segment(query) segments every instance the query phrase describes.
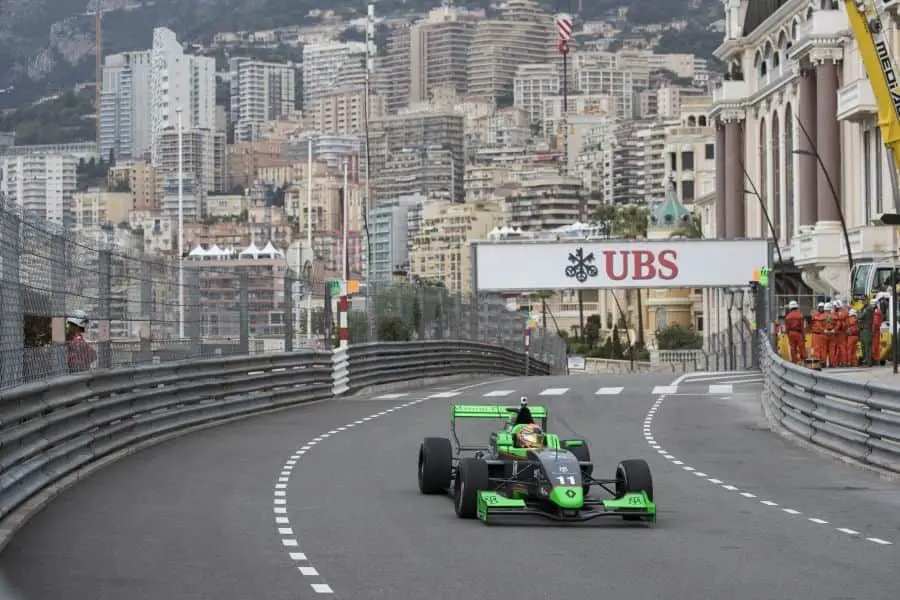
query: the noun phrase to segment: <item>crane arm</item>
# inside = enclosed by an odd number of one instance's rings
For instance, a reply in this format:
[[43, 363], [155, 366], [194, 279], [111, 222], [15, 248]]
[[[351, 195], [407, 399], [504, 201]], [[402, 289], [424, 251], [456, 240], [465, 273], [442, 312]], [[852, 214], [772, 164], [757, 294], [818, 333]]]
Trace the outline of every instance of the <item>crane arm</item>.
[[878, 109], [878, 124], [881, 130], [883, 141], [890, 153], [896, 168], [900, 170], [900, 71], [892, 54], [884, 31], [883, 20], [875, 0], [844, 0], [852, 32], [856, 40], [862, 61], [872, 87]]

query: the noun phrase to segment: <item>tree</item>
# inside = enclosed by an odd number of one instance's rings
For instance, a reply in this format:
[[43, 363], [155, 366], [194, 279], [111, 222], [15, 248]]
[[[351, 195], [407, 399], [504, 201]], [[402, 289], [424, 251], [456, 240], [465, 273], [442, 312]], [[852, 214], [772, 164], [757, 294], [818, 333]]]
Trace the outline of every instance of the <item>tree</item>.
[[678, 238], [701, 239], [703, 238], [701, 219], [698, 215], [693, 215], [689, 221], [670, 234], [670, 238]]
[[679, 324], [675, 323], [656, 331], [656, 337], [658, 348], [663, 350], [702, 349], [702, 337], [696, 333], [692, 327], [685, 327]]

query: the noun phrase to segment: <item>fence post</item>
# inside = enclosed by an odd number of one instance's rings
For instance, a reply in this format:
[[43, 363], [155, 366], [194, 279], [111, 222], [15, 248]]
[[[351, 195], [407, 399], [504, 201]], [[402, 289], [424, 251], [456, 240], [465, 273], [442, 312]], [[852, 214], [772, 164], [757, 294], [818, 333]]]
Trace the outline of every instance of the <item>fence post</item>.
[[[51, 334], [52, 342], [52, 356], [50, 368], [51, 372], [47, 374], [51, 376], [68, 372], [67, 362], [66, 329], [66, 320], [68, 313], [66, 302], [67, 278], [66, 238], [59, 233], [51, 234], [50, 246], [50, 275], [51, 279], [50, 284], [52, 328]], [[88, 313], [88, 307], [79, 306], [74, 308], [81, 309]], [[97, 316], [88, 314], [90, 320], [95, 320]], [[25, 291], [21, 289], [20, 294]]]
[[1, 333], [0, 338], [0, 384], [4, 388], [15, 386], [24, 382], [25, 347], [24, 324], [25, 317], [24, 308], [24, 291], [21, 283], [20, 260], [22, 241], [19, 218], [7, 211], [4, 207], [0, 207], [0, 271], [0, 310], [3, 318], [0, 322]]
[[186, 310], [187, 316], [186, 321], [187, 335], [189, 339], [189, 346], [188, 353], [189, 357], [198, 357], [203, 356], [202, 308], [200, 278], [200, 270], [197, 268], [188, 268], [186, 271]]
[[98, 289], [99, 293], [98, 320], [98, 330], [99, 334], [98, 345], [98, 368], [110, 368], [112, 363], [111, 357], [110, 330], [112, 314], [112, 284], [111, 269], [112, 255], [107, 242], [103, 241], [103, 246], [98, 252]]
[[250, 348], [249, 340], [250, 330], [250, 321], [249, 274], [246, 268], [239, 268], [239, 285], [240, 289], [239, 294], [239, 330], [240, 334], [239, 349], [239, 354], [249, 354]]
[[284, 346], [286, 352], [293, 352], [294, 334], [294, 314], [293, 281], [290, 275], [291, 271], [286, 271], [283, 280], [284, 292], [283, 314], [282, 318], [283, 322]]

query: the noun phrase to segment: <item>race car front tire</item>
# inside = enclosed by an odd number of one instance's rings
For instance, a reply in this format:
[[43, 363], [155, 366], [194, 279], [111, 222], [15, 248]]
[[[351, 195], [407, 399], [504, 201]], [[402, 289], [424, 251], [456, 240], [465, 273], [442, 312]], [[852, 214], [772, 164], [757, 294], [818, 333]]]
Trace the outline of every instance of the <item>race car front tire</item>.
[[454, 487], [454, 507], [458, 518], [475, 518], [477, 513], [478, 492], [490, 488], [488, 464], [479, 458], [465, 458], [460, 461], [459, 469]]
[[[626, 496], [624, 494], [645, 492], [649, 500], [653, 501], [654, 495], [652, 478], [649, 466], [645, 460], [641, 459], [629, 459], [621, 461], [617, 468], [616, 475], [616, 497], [619, 498]], [[622, 518], [627, 521], [638, 520], [642, 517], [634, 515], [627, 515]]]
[[448, 438], [429, 437], [424, 439], [420, 447], [418, 461], [418, 481], [420, 492], [424, 494], [438, 494], [443, 493], [450, 488], [452, 472], [452, 447]]

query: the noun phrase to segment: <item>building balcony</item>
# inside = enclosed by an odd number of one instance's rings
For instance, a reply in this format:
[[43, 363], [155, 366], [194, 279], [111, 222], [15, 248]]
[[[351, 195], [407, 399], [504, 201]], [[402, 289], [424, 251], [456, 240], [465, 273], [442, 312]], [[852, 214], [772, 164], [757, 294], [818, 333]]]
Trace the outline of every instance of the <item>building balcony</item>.
[[790, 51], [790, 59], [800, 60], [816, 48], [826, 48], [837, 52], [841, 52], [842, 38], [849, 33], [849, 22], [846, 12], [842, 10], [815, 10], [810, 19], [799, 25], [797, 31], [797, 39]]
[[877, 114], [877, 103], [870, 82], [865, 77], [849, 83], [838, 90], [837, 115], [838, 120], [845, 120], [855, 122], [869, 120]]
[[[881, 260], [892, 256], [894, 240], [892, 227], [886, 226], [865, 226], [848, 232], [851, 249], [854, 260], [863, 259]], [[846, 247], [842, 242], [842, 248]]]
[[793, 237], [791, 244], [791, 253], [796, 266], [814, 266], [824, 263], [828, 263], [845, 260], [846, 251], [840, 226], [826, 229], [816, 228], [800, 232]]
[[727, 80], [722, 82], [722, 85], [713, 90], [713, 104], [726, 103], [739, 103], [745, 101], [750, 94], [748, 82], [744, 80]]

